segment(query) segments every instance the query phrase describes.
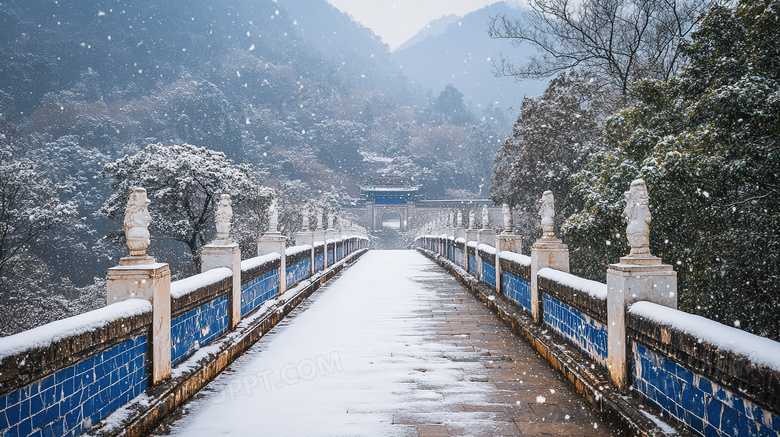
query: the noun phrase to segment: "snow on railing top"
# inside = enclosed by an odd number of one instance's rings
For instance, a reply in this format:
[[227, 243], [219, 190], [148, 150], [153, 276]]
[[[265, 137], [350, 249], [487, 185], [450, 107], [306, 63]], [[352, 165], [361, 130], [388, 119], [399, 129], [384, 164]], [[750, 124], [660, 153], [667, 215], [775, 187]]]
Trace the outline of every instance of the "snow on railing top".
[[601, 300], [607, 300], [607, 288], [606, 284], [596, 281], [585, 279], [572, 274], [549, 268], [543, 268], [538, 271], [538, 276], [541, 277], [552, 280], [561, 284], [586, 293], [591, 296]]
[[668, 326], [691, 335], [702, 341], [727, 351], [747, 357], [754, 363], [769, 367], [776, 371], [780, 371], [780, 343], [767, 338], [758, 336], [720, 323], [707, 318], [691, 314], [654, 303], [642, 301], [635, 303], [630, 307], [629, 312], [660, 324]]
[[172, 298], [179, 298], [202, 288], [232, 277], [232, 270], [226, 267], [219, 267], [176, 281], [170, 283], [170, 294]]
[[476, 248], [478, 245], [479, 244], [475, 241], [469, 241], [468, 243], [467, 241], [467, 246], [470, 247]]
[[465, 238], [461, 237], [454, 240], [456, 241], [454, 242], [459, 243], [464, 243], [466, 242]]
[[291, 257], [300, 253], [303, 252], [311, 251], [313, 246], [309, 245], [300, 245], [298, 246], [293, 246], [286, 249], [286, 256]]
[[530, 268], [531, 263], [531, 259], [529, 256], [520, 254], [514, 252], [506, 251], [502, 251], [500, 254], [500, 258], [520, 264], [524, 266], [529, 266]]
[[477, 247], [478, 249], [487, 253], [495, 255], [496, 251], [496, 249], [492, 246], [485, 244], [479, 244]]
[[268, 254], [251, 258], [241, 262], [241, 271], [247, 271], [267, 263], [281, 259], [281, 255], [277, 252], [273, 252]]
[[130, 299], [109, 305], [105, 307], [53, 322], [13, 335], [0, 338], [0, 361], [6, 357], [19, 354], [37, 348], [45, 348], [62, 339], [82, 334], [103, 327], [120, 318], [127, 318], [143, 314], [152, 311], [152, 306], [150, 302], [144, 299]]

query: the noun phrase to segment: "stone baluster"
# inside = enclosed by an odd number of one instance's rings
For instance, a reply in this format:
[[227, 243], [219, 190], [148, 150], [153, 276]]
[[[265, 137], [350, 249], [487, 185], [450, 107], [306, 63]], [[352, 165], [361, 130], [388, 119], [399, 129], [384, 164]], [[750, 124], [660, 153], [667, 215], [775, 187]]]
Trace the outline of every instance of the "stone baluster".
[[233, 273], [232, 290], [228, 296], [229, 318], [229, 326], [231, 330], [239, 323], [241, 316], [241, 255], [239, 245], [232, 240], [230, 236], [233, 215], [231, 197], [226, 194], [222, 194], [215, 215], [215, 222], [217, 235], [211, 244], [204, 246], [201, 256], [201, 271], [203, 272], [220, 267], [230, 268]]
[[677, 276], [671, 265], [663, 264], [661, 259], [652, 255], [649, 249], [649, 226], [651, 219], [649, 207], [649, 198], [644, 180], [638, 179], [632, 182], [629, 190], [625, 194], [626, 205], [623, 214], [627, 223], [626, 234], [631, 249], [628, 255], [621, 258], [618, 264], [610, 264], [607, 271], [608, 353], [608, 366], [612, 380], [620, 389], [624, 389], [629, 385], [628, 346], [625, 322], [625, 314], [628, 307], [636, 301], [647, 301], [677, 309]]
[[107, 276], [107, 305], [134, 298], [145, 299], [151, 301], [153, 313], [151, 347], [151, 379], [152, 385], [171, 377], [171, 317], [170, 270], [167, 263], [157, 263], [154, 258], [145, 254], [150, 242], [150, 235], [148, 229], [151, 219], [148, 209], [150, 203], [145, 188], [135, 188], [131, 194], [127, 204], [124, 219], [124, 226], [129, 255], [120, 259], [118, 266], [108, 269]]
[[542, 297], [539, 291], [537, 272], [542, 269], [547, 267], [562, 271], [569, 272], [569, 254], [568, 247], [555, 237], [554, 228], [554, 197], [552, 191], [545, 191], [539, 202], [540, 207], [539, 212], [543, 234], [541, 238], [537, 239], [532, 247], [531, 254], [531, 310], [535, 323], [543, 324], [543, 312]]
[[276, 199], [272, 199], [268, 212], [269, 230], [258, 240], [258, 256], [274, 253], [278, 253], [281, 258], [279, 272], [279, 294], [283, 294], [286, 290], [286, 246], [287, 238], [278, 231], [278, 212]]

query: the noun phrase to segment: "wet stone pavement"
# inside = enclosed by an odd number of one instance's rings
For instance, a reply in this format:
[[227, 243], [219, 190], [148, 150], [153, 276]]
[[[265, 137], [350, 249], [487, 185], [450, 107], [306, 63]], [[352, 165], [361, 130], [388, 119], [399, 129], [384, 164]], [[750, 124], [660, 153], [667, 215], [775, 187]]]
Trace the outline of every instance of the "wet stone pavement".
[[157, 429], [152, 435], [192, 435], [439, 436], [524, 436], [549, 435], [595, 436], [617, 435], [551, 367], [441, 268], [415, 251], [371, 251], [312, 296], [175, 415]]

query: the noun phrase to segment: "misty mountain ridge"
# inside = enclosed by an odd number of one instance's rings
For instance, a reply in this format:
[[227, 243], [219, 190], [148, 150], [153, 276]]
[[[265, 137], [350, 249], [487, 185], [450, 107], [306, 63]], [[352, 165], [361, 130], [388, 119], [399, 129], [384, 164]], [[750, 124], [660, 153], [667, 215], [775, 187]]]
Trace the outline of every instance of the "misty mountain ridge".
[[450, 83], [464, 94], [464, 99], [477, 114], [488, 108], [518, 109], [524, 95], [539, 96], [546, 86], [546, 81], [534, 81], [526, 80], [519, 82], [507, 77], [496, 78], [493, 73], [493, 63], [500, 60], [502, 55], [507, 55], [516, 60], [533, 54], [532, 48], [524, 45], [515, 48], [510, 41], [491, 39], [487, 31], [490, 18], [504, 14], [517, 17], [522, 7], [520, 3], [503, 1], [493, 4], [453, 20], [449, 16], [436, 20], [413, 37], [394, 53], [394, 57], [412, 83], [432, 90], [435, 95]]

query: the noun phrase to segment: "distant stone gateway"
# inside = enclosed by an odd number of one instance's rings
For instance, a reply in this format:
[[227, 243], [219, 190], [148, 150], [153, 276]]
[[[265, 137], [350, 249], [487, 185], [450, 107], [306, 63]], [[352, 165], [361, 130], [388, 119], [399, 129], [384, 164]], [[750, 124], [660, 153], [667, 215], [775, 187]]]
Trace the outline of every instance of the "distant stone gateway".
[[[390, 229], [397, 229], [401, 231], [406, 231], [428, 221], [441, 214], [456, 214], [456, 211], [463, 213], [475, 209], [481, 210], [486, 207], [493, 223], [503, 223], [501, 207], [496, 205], [488, 199], [421, 200], [419, 192], [423, 185], [415, 185], [408, 177], [400, 176], [377, 175], [371, 178], [364, 184], [360, 186], [362, 199], [355, 205], [343, 208], [343, 211], [368, 230], [373, 232]], [[395, 220], [401, 222], [396, 224]]]

